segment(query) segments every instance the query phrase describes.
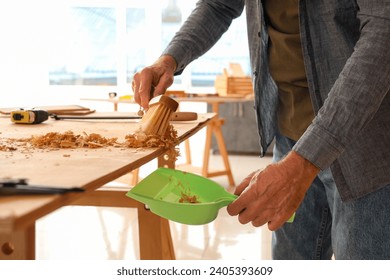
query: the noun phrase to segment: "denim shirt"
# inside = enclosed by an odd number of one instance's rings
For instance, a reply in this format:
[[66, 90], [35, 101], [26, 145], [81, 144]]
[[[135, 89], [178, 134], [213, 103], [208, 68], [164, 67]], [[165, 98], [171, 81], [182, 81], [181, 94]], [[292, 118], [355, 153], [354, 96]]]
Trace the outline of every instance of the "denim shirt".
[[[310, 94], [316, 116], [312, 123], [294, 147], [295, 151], [323, 170], [330, 167], [342, 199], [346, 201], [359, 198], [390, 183], [390, 7], [390, 0], [299, 0], [300, 29], [303, 53]], [[192, 13], [164, 52], [173, 56], [179, 65], [176, 74], [180, 74], [187, 65], [210, 49], [228, 28], [233, 19], [241, 14], [245, 6], [252, 73], [252, 78], [255, 94], [255, 110], [258, 126], [262, 156], [273, 139], [277, 128], [276, 115], [278, 103], [277, 87], [269, 74], [267, 60], [268, 38], [266, 21], [261, 0], [200, 0]]]

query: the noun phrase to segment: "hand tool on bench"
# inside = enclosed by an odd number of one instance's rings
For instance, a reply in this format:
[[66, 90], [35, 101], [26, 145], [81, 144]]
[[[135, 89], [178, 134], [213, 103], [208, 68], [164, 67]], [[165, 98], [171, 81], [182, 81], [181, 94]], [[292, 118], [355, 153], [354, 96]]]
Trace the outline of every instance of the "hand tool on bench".
[[29, 194], [61, 194], [69, 192], [83, 192], [84, 189], [77, 187], [73, 187], [69, 188], [52, 186], [34, 185], [29, 185], [25, 179], [0, 179], [0, 195], [6, 195]]
[[[143, 116], [133, 115], [107, 115], [101, 116], [97, 115], [79, 116], [74, 116], [52, 114], [50, 115], [53, 119], [58, 120], [72, 119], [77, 120], [113, 120], [117, 119], [118, 120], [123, 119], [121, 120], [132, 119], [137, 119], [141, 120]], [[197, 118], [197, 113], [193, 112], [174, 112], [171, 116], [170, 121], [189, 121], [196, 120]]]

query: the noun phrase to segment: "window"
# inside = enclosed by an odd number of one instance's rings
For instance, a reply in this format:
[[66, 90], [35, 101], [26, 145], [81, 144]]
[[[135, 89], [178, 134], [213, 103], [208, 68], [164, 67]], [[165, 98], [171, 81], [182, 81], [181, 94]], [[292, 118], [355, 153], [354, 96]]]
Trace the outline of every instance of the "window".
[[50, 85], [117, 85], [117, 73], [115, 57], [116, 29], [116, 17], [114, 8], [84, 7], [69, 7], [69, 8], [57, 10], [52, 24], [56, 33], [52, 35], [50, 54], [50, 66], [49, 73]]
[[126, 33], [127, 67], [127, 83], [131, 83], [133, 75], [139, 70], [146, 66], [147, 58], [147, 52], [145, 46], [142, 42], [145, 37], [148, 33], [148, 28], [146, 22], [146, 13], [145, 9], [139, 8], [128, 8], [126, 11]]
[[[125, 1], [97, 1], [100, 5], [94, 5], [92, 0], [87, 5], [75, 4], [53, 10], [49, 54], [49, 84], [53, 86], [64, 85], [73, 85], [128, 86], [131, 82], [134, 73], [154, 61], [166, 46], [189, 14], [195, 5], [196, 0], [176, 0], [156, 1], [152, 0], [138, 1], [131, 0]], [[239, 62], [248, 73], [249, 71], [248, 51], [246, 33], [245, 14], [235, 20], [229, 30], [221, 39], [207, 54], [195, 61], [185, 70], [181, 76], [175, 77], [175, 84], [182, 87], [205, 86], [213, 86], [216, 75], [220, 74], [229, 62]]]

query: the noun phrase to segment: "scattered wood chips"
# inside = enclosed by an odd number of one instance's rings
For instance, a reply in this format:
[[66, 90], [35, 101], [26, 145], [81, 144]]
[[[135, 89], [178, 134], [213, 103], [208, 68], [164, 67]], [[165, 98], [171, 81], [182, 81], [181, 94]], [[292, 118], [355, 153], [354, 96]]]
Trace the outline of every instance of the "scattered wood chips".
[[196, 195], [189, 195], [183, 192], [182, 191], [181, 196], [179, 200], [180, 203], [199, 203], [198, 198]]
[[200, 203], [199, 198], [197, 195], [193, 194], [192, 193], [189, 186], [185, 186], [185, 184], [179, 179], [172, 176], [169, 177], [170, 182], [174, 185], [174, 188], [178, 191], [180, 191], [180, 197], [178, 201], [180, 203]]
[[98, 148], [110, 146], [115, 146], [117, 143], [117, 138], [107, 138], [95, 133], [89, 134], [84, 132], [83, 135], [79, 135], [75, 134], [71, 131], [67, 131], [63, 133], [54, 132], [50, 132], [44, 135], [34, 136], [30, 137], [30, 142], [33, 147], [40, 148], [74, 148]]
[[108, 138], [96, 133], [87, 134], [84, 131], [83, 134], [76, 134], [72, 131], [67, 131], [63, 133], [55, 132], [50, 132], [43, 135], [35, 135], [28, 138], [18, 139], [4, 138], [0, 138], [0, 151], [6, 152], [15, 151], [20, 148], [27, 149], [31, 148], [46, 149], [68, 149], [87, 148], [92, 149], [109, 147], [130, 148], [154, 148], [163, 147], [168, 149], [169, 153], [176, 159], [179, 154], [177, 147], [177, 132], [171, 124], [168, 132], [165, 136], [151, 135], [146, 135], [142, 132], [138, 131], [133, 134], [125, 135], [125, 142], [118, 142], [118, 138]]
[[6, 152], [13, 151], [17, 150], [17, 148], [13, 146], [7, 145], [0, 145], [0, 151], [4, 151]]

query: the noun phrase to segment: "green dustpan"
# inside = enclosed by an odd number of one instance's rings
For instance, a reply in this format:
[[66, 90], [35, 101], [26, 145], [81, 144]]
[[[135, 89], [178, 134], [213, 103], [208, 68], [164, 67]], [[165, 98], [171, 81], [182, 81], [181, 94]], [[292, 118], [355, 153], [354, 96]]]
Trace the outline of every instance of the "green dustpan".
[[182, 224], [197, 225], [206, 224], [214, 220], [217, 216], [220, 209], [235, 200], [238, 197], [228, 192], [221, 186], [213, 181], [195, 174], [167, 168], [159, 168], [141, 181], [127, 193], [127, 196], [145, 204], [149, 207], [152, 212], [162, 217]]

